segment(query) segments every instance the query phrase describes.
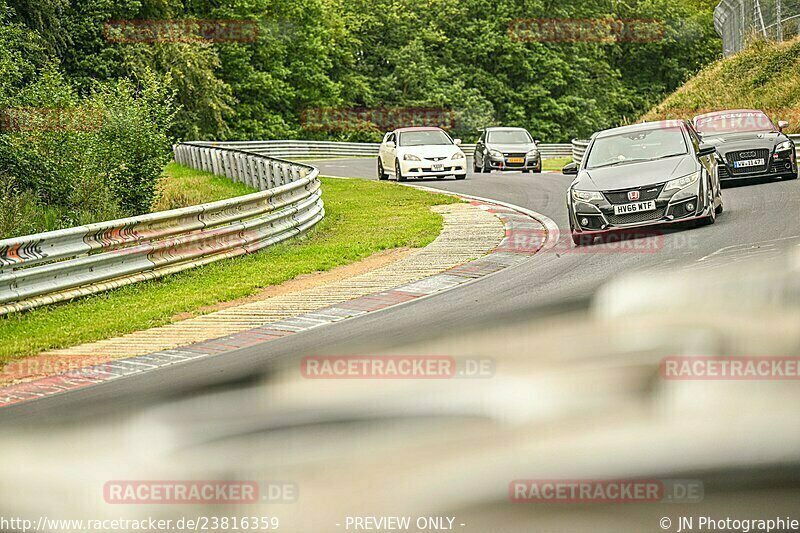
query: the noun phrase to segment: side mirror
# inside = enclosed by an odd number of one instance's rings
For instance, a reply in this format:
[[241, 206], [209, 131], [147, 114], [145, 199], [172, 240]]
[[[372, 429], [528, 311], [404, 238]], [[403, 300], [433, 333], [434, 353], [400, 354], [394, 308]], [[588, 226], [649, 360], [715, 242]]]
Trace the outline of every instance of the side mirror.
[[457, 139], [454, 140], [454, 144], [457, 146], [460, 146], [462, 144], [462, 140], [457, 138]]
[[781, 132], [785, 129], [789, 127], [789, 122], [784, 120], [782, 120], [778, 122], [778, 127]]
[[541, 140], [539, 139], [534, 139], [534, 142], [537, 146], [541, 144]]
[[394, 141], [390, 141], [386, 143], [386, 145], [387, 147], [392, 149], [396, 148], [396, 144]]
[[698, 158], [707, 156], [712, 155], [716, 153], [716, 147], [710, 144], [702, 143], [699, 148], [698, 153]]
[[568, 164], [562, 169], [562, 174], [567, 175], [577, 175], [579, 170], [579, 167], [577, 163], [573, 162]]

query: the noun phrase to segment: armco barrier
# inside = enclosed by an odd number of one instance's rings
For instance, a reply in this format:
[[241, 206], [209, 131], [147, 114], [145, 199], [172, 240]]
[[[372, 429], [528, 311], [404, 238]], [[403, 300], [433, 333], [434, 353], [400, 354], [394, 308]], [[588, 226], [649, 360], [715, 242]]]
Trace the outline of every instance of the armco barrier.
[[[205, 146], [227, 148], [245, 151], [273, 157], [287, 158], [364, 157], [372, 157], [377, 156], [380, 144], [376, 143], [359, 143], [316, 141], [293, 141], [253, 141], [206, 143], [201, 143]], [[572, 148], [570, 144], [542, 144], [538, 147], [544, 158], [553, 158], [570, 157]], [[475, 144], [466, 144], [461, 146], [467, 156], [472, 156], [475, 149]]]
[[585, 155], [586, 150], [588, 147], [589, 141], [573, 139], [571, 146], [571, 154], [574, 162], [580, 165]]
[[0, 316], [82, 296], [177, 272], [223, 259], [250, 253], [297, 235], [312, 227], [325, 216], [317, 170], [309, 166], [230, 149], [213, 148], [196, 143], [185, 143], [174, 146], [175, 161], [196, 169], [205, 170], [257, 188], [260, 192], [236, 198], [190, 207], [0, 241]]

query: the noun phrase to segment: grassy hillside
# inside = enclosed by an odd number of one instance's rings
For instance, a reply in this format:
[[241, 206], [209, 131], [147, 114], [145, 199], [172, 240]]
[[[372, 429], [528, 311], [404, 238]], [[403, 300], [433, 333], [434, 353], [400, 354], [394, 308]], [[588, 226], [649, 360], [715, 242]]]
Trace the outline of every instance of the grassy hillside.
[[750, 108], [763, 109], [775, 120], [781, 119], [790, 121], [789, 133], [800, 133], [800, 38], [783, 43], [758, 42], [739, 54], [715, 63], [707, 67], [658, 106], [643, 116], [642, 120], [654, 120], [680, 118], [691, 118], [701, 112], [730, 108]]

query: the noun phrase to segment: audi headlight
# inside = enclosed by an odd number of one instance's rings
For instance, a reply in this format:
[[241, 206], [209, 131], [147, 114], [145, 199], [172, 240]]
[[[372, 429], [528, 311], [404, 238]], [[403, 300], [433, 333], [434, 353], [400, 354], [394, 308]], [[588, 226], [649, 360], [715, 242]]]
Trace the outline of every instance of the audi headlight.
[[788, 151], [792, 149], [794, 146], [792, 142], [793, 141], [787, 140], [777, 145], [776, 150], [778, 152]]
[[572, 194], [573, 200], [586, 202], [595, 201], [600, 201], [604, 199], [604, 195], [600, 192], [594, 191], [584, 191], [573, 189]]
[[465, 158], [465, 155], [461, 152], [457, 152], [459, 153], [454, 154], [451, 159], [454, 160], [461, 160]]
[[702, 170], [695, 173], [681, 178], [670, 181], [665, 185], [665, 190], [682, 189], [687, 187], [697, 182], [701, 178]]
[[421, 159], [419, 157], [412, 154], [406, 154], [403, 159], [406, 161], [421, 161]]
[[503, 154], [500, 152], [496, 150], [490, 150], [489, 155], [494, 158], [503, 158]]

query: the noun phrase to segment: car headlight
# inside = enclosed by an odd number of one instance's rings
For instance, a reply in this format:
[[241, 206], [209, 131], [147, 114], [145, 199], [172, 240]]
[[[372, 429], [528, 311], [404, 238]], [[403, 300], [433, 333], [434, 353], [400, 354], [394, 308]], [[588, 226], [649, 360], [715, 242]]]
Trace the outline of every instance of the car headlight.
[[419, 157], [412, 154], [406, 154], [403, 159], [406, 161], [421, 161], [421, 159]]
[[539, 152], [538, 151], [537, 149], [532, 149], [534, 150], [530, 150], [527, 154], [528, 157], [538, 157]]
[[503, 158], [503, 154], [500, 152], [496, 150], [490, 150], [489, 155], [494, 158]]
[[584, 191], [573, 189], [572, 194], [573, 200], [586, 202], [595, 201], [600, 201], [604, 199], [604, 195], [600, 192], [594, 191]]
[[451, 159], [454, 160], [461, 160], [465, 158], [465, 155], [461, 152], [457, 152], [459, 153], [454, 154]]
[[787, 140], [777, 145], [776, 150], [778, 152], [787, 151], [791, 150], [794, 146], [792, 142], [793, 141]]
[[679, 189], [683, 189], [697, 182], [701, 178], [702, 170], [692, 174], [684, 177], [669, 181], [665, 186], [665, 190]]

